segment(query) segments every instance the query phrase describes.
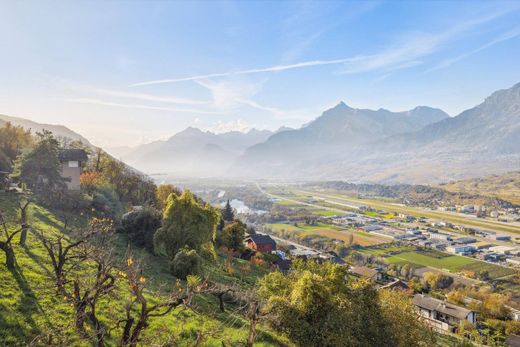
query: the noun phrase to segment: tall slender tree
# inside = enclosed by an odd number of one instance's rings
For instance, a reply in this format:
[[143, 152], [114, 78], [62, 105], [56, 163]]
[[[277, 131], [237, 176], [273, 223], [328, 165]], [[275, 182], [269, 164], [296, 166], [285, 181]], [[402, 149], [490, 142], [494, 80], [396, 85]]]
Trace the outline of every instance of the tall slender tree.
[[233, 221], [235, 217], [233, 209], [230, 204], [229, 198], [226, 203], [226, 204], [222, 210], [222, 217], [225, 222], [231, 222]]

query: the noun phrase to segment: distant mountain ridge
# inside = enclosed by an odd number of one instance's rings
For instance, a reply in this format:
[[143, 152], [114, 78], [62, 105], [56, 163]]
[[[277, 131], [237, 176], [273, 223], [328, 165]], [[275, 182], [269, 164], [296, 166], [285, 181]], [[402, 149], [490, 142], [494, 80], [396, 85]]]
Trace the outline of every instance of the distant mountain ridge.
[[156, 141], [134, 148], [122, 157], [124, 161], [142, 170], [155, 173], [171, 173], [182, 176], [187, 175], [214, 176], [222, 175], [229, 169], [229, 165], [249, 147], [264, 141], [274, 133], [268, 130], [251, 129], [247, 132], [232, 131], [218, 134], [208, 131], [203, 131], [193, 127], [189, 127], [166, 140]]
[[237, 161], [231, 172], [239, 176], [256, 177], [315, 179], [342, 179], [355, 181], [428, 183], [457, 179], [518, 169], [520, 153], [520, 83], [511, 88], [495, 92], [479, 105], [463, 112], [454, 118], [440, 110], [422, 106], [406, 112], [391, 112], [383, 109], [375, 110], [352, 109], [342, 102], [303, 128], [272, 136], [265, 142], [251, 147]]
[[248, 149], [238, 162], [238, 168], [241, 166], [250, 172], [243, 172], [247, 175], [254, 172], [262, 172], [263, 167], [276, 174], [278, 172], [284, 175], [291, 175], [291, 170], [300, 169], [302, 173], [307, 171], [293, 166], [300, 161], [306, 162], [323, 160], [332, 153], [339, 154], [347, 150], [351, 150], [393, 135], [401, 134], [420, 129], [429, 124], [449, 118], [448, 114], [441, 110], [424, 106], [418, 107], [408, 111], [400, 112], [393, 112], [383, 109], [375, 110], [351, 108], [341, 101], [338, 105], [326, 111], [319, 117], [302, 128], [273, 135], [266, 142], [258, 144]]

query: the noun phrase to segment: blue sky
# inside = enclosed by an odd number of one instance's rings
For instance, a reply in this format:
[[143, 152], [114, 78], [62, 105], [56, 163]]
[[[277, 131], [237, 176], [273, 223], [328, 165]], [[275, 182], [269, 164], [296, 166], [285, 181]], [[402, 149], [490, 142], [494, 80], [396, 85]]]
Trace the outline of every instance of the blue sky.
[[520, 81], [520, 1], [415, 1], [287, 2], [249, 1], [234, 2], [102, 1], [41, 1], [0, 1], [0, 113], [69, 126], [101, 146], [133, 145], [168, 137], [188, 126], [194, 126], [215, 131], [246, 130], [251, 127], [275, 129], [283, 125], [298, 127], [316, 117], [324, 110], [342, 101], [353, 107], [400, 111], [423, 105], [441, 108], [453, 115], [479, 103], [493, 91], [509, 87]]

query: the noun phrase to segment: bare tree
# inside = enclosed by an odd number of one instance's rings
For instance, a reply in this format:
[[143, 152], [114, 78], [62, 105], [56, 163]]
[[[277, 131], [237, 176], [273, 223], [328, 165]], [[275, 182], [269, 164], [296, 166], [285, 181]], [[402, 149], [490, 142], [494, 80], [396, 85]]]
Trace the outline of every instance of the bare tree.
[[65, 235], [61, 234], [55, 237], [54, 239], [46, 237], [43, 232], [40, 232], [39, 237], [50, 258], [54, 274], [57, 291], [60, 294], [66, 294], [65, 289], [65, 284], [68, 283], [67, 277], [70, 272], [79, 266], [79, 264], [87, 258], [84, 252], [79, 252], [78, 249], [87, 240], [90, 235], [86, 235], [74, 242], [70, 241]]
[[[71, 297], [75, 311], [75, 326], [79, 333], [85, 338], [94, 338], [96, 346], [101, 347], [106, 346], [104, 341], [107, 330], [100, 322], [97, 315], [97, 306], [99, 299], [111, 293], [117, 287], [115, 286], [116, 278], [114, 268], [111, 263], [111, 259], [110, 252], [91, 247], [88, 251], [88, 259], [95, 263], [96, 269], [93, 278], [79, 274], [73, 281], [73, 288], [72, 292], [69, 296]], [[90, 336], [85, 327], [86, 321], [90, 324], [95, 336]]]
[[225, 312], [225, 308], [224, 299], [226, 295], [231, 294], [237, 291], [238, 290], [234, 288], [227, 285], [222, 284], [218, 283], [213, 283], [209, 292], [209, 293], [215, 296], [219, 301], [219, 307], [221, 312]]
[[3, 238], [0, 241], [0, 249], [5, 252], [6, 260], [6, 267], [11, 271], [16, 270], [16, 259], [14, 250], [12, 244], [13, 238], [23, 230], [21, 229], [17, 229], [13, 231], [10, 231], [7, 222], [4, 217], [4, 216], [0, 211], [0, 223], [3, 229], [1, 233]]
[[64, 285], [68, 283], [68, 274], [78, 267], [78, 265], [88, 258], [88, 251], [80, 248], [93, 237], [102, 233], [109, 233], [112, 227], [111, 220], [97, 220], [90, 220], [89, 228], [81, 233], [71, 233], [79, 235], [75, 240], [71, 240], [68, 235], [71, 231], [67, 226], [66, 220], [61, 233], [52, 237], [46, 236], [42, 230], [38, 235], [39, 239], [46, 250], [50, 258], [54, 274], [58, 294], [66, 294]]
[[[142, 332], [148, 325], [149, 319], [166, 315], [179, 306], [188, 307], [194, 295], [202, 293], [207, 287], [206, 282], [195, 276], [188, 276], [187, 284], [183, 287], [178, 281], [168, 296], [162, 299], [158, 302], [152, 305], [144, 294], [146, 290], [146, 280], [142, 275], [141, 266], [133, 261], [132, 257], [128, 255], [126, 272], [120, 272], [120, 276], [128, 283], [128, 287], [132, 298], [125, 307], [126, 317], [118, 322], [119, 324], [124, 323], [120, 344], [123, 346], [129, 346], [133, 347], [137, 346]], [[132, 313], [137, 311], [136, 316]]]

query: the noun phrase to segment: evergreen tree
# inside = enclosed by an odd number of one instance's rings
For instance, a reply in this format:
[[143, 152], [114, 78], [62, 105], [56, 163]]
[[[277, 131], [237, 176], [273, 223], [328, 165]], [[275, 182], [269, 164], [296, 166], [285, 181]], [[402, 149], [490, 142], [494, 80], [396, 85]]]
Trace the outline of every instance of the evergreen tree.
[[223, 218], [225, 222], [232, 222], [234, 219], [235, 218], [233, 209], [230, 204], [229, 199], [228, 199], [225, 206], [222, 210], [222, 218]]
[[215, 240], [216, 228], [219, 218], [218, 211], [208, 204], [198, 202], [190, 191], [186, 189], [180, 197], [172, 193], [168, 198], [164, 213], [162, 227], [157, 230], [154, 236], [154, 242], [156, 251], [164, 251], [171, 260], [176, 254], [181, 248], [185, 247], [199, 251]]

